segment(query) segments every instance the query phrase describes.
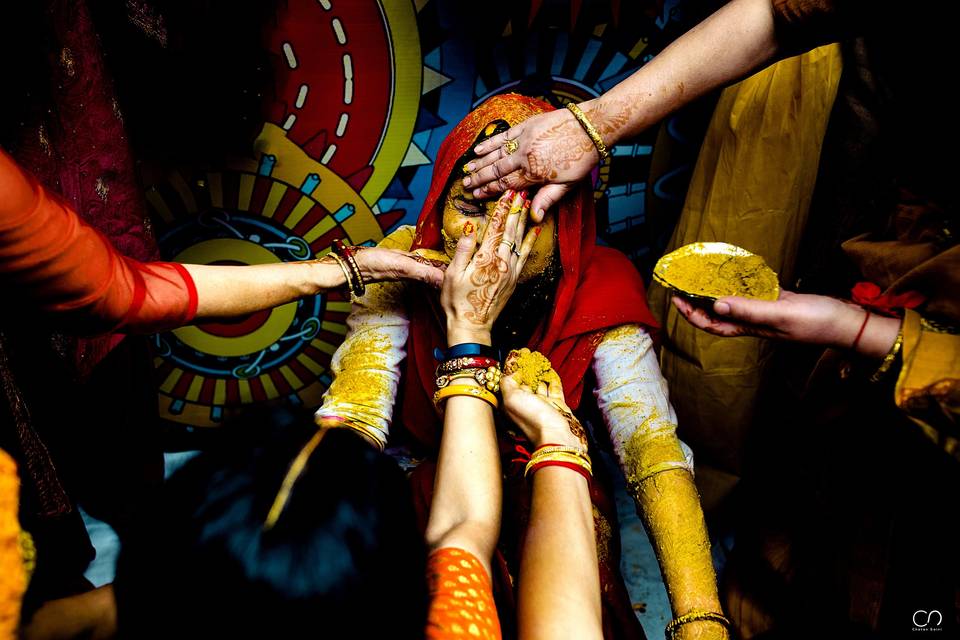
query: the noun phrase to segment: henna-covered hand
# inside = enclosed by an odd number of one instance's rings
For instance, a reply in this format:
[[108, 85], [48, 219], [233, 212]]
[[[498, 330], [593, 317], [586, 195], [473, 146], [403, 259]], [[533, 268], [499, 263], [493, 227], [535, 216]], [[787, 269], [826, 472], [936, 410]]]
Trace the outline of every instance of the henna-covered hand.
[[[574, 116], [566, 108], [536, 115], [485, 141], [475, 148], [479, 157], [465, 167], [472, 173], [463, 179], [464, 186], [472, 189], [476, 197], [488, 197], [504, 190], [526, 188], [539, 184], [543, 185], [534, 196], [531, 209], [533, 220], [541, 222], [545, 211], [558, 202], [576, 182], [586, 177], [599, 160], [599, 155], [593, 143]], [[612, 140], [617, 131], [625, 125], [630, 115], [623, 107], [617, 106], [602, 113], [590, 103], [584, 103], [581, 108], [606, 142]], [[510, 139], [519, 145], [514, 153], [508, 153], [505, 144]]]
[[[448, 341], [452, 344], [463, 342], [489, 341], [490, 329], [515, 288], [520, 272], [528, 257], [539, 228], [535, 228], [524, 234], [529, 210], [525, 205], [525, 193], [507, 192], [499, 201], [483, 232], [482, 239], [477, 247], [477, 231], [469, 222], [457, 246], [457, 250], [445, 273], [441, 295], [441, 304], [446, 315]], [[522, 246], [515, 250], [515, 242], [522, 238]]]
[[404, 279], [423, 282], [438, 288], [442, 285], [444, 265], [410, 252], [380, 247], [354, 247], [353, 251], [365, 283]]

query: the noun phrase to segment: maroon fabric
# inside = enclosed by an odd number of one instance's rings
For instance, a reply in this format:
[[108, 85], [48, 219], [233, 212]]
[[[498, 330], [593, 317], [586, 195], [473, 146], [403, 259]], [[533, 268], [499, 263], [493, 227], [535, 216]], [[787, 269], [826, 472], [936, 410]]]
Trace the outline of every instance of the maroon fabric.
[[[36, 104], [36, 121], [30, 123], [13, 153], [21, 165], [37, 177], [46, 188], [63, 196], [81, 218], [103, 234], [122, 254], [138, 260], [157, 260], [159, 253], [144, 207], [120, 111], [91, 16], [87, 0], [45, 0], [46, 30], [52, 44], [49, 48], [50, 56], [52, 104]], [[85, 377], [118, 341], [108, 335], [77, 340], [74, 360], [80, 376]]]

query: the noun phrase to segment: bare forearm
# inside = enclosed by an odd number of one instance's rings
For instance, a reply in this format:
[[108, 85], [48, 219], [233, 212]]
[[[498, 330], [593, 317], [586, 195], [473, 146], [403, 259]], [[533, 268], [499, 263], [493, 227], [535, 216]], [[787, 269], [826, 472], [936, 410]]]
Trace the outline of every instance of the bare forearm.
[[581, 105], [588, 117], [597, 127], [605, 142], [610, 146], [647, 128], [681, 106], [712, 90], [744, 76], [771, 60], [777, 49], [771, 0], [733, 0], [678, 39], [638, 71], [606, 93]]
[[230, 317], [270, 308], [341, 286], [345, 285], [345, 277], [338, 265], [312, 262], [238, 266], [202, 265], [183, 265], [194, 280], [197, 291], [198, 302], [196, 319]]
[[574, 471], [559, 467], [546, 467], [537, 471], [534, 477], [531, 511], [522, 557], [519, 588], [519, 619], [520, 637], [524, 639], [569, 637], [584, 638], [601, 638], [600, 587], [593, 516], [588, 486], [584, 478]]
[[500, 466], [492, 410], [484, 401], [471, 397], [455, 396], [446, 400], [444, 425], [434, 487], [434, 492], [427, 529], [427, 543], [434, 547], [456, 546], [469, 551], [479, 559], [489, 574], [490, 561], [500, 528], [501, 495]]

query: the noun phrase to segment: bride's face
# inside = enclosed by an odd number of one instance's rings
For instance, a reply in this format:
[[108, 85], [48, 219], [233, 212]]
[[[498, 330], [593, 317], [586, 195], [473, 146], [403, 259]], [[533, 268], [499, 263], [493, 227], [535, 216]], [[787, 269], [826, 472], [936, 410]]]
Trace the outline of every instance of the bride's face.
[[[452, 258], [455, 252], [457, 243], [462, 235], [464, 226], [469, 222], [478, 230], [478, 237], [481, 237], [488, 220], [496, 208], [497, 199], [477, 200], [470, 193], [465, 191], [459, 176], [455, 175], [450, 184], [444, 198], [443, 225], [444, 252]], [[541, 226], [542, 230], [520, 275], [519, 282], [524, 282], [543, 272], [552, 261], [556, 245], [555, 229], [556, 225], [553, 215], [548, 212]], [[528, 231], [532, 226], [528, 223]]]

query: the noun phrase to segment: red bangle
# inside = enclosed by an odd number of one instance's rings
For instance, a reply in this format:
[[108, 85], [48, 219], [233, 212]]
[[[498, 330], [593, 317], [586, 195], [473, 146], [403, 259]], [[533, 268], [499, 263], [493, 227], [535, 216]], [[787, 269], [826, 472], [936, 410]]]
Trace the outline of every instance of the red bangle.
[[866, 315], [862, 324], [851, 347], [851, 350], [856, 351], [857, 347], [866, 327], [871, 315], [870, 311], [864, 310], [866, 311]]
[[349, 269], [354, 277], [352, 283], [348, 283], [353, 294], [358, 297], [364, 296], [365, 290], [365, 285], [361, 271], [351, 248], [343, 243], [339, 238], [333, 240], [332, 246], [333, 252], [347, 263]]
[[464, 356], [445, 361], [438, 366], [436, 370], [436, 377], [447, 374], [466, 369], [474, 369], [494, 367], [499, 368], [500, 363], [496, 359], [482, 356]]
[[556, 460], [547, 460], [534, 464], [530, 469], [529, 473], [534, 474], [541, 468], [549, 466], [558, 466], [573, 470], [582, 475], [587, 480], [588, 486], [591, 482], [591, 477], [586, 468], [572, 463]]

